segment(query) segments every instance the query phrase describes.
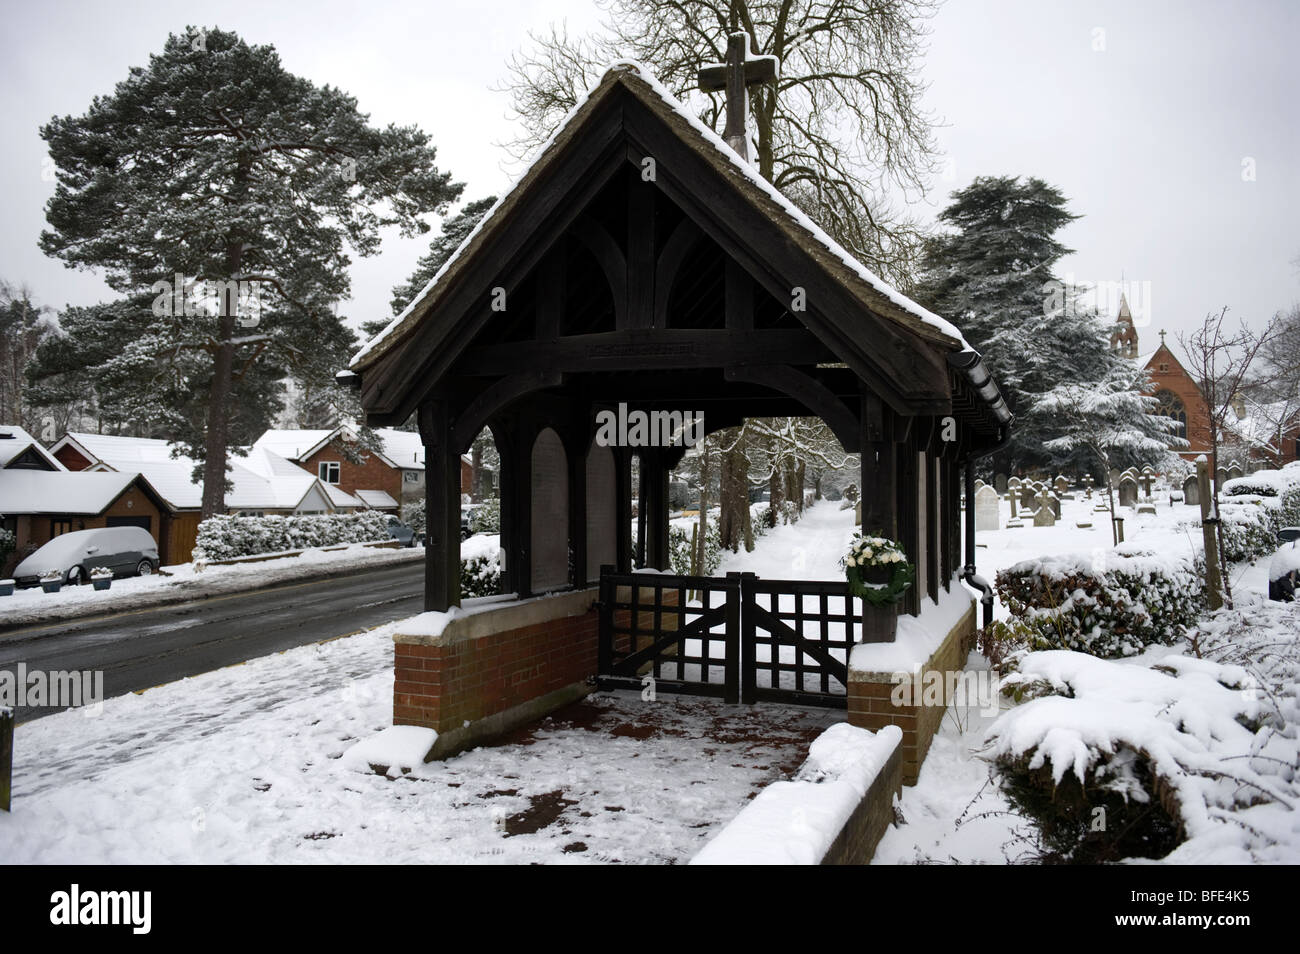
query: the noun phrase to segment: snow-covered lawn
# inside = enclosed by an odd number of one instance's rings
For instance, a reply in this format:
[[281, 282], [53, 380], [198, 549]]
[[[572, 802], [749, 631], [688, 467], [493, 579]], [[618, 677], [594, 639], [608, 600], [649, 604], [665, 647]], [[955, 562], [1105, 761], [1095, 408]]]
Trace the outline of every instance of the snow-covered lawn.
[[20, 726], [16, 732], [13, 813], [0, 816], [0, 858], [9, 863], [122, 863], [287, 862], [374, 863], [685, 862], [764, 785], [797, 769], [811, 740], [839, 713], [780, 706], [730, 707], [713, 701], [663, 695], [648, 703], [635, 693], [600, 694], [503, 743], [422, 767], [400, 780], [351, 771], [339, 759], [351, 744], [390, 725], [393, 680], [391, 626], [299, 649], [106, 702], [99, 718], [68, 711]]
[[114, 580], [109, 590], [97, 591], [88, 585], [62, 587], [58, 593], [47, 594], [39, 587], [17, 590], [9, 597], [0, 596], [0, 626], [6, 627], [56, 621], [108, 611], [122, 611], [242, 591], [328, 573], [380, 567], [423, 560], [423, 549], [379, 547], [353, 544], [341, 549], [303, 551], [301, 555], [257, 562], [223, 565], [210, 565], [197, 572], [193, 563], [163, 567], [160, 574]]

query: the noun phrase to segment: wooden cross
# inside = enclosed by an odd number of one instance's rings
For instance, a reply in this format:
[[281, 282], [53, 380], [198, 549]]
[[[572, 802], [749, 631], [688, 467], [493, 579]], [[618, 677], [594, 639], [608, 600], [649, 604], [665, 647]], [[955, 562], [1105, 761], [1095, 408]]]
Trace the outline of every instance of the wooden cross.
[[748, 160], [748, 138], [746, 130], [746, 121], [748, 109], [748, 87], [777, 80], [778, 75], [777, 58], [772, 56], [757, 56], [751, 59], [748, 54], [751, 38], [743, 31], [729, 33], [726, 62], [705, 65], [698, 73], [698, 83], [701, 90], [708, 92], [726, 91], [726, 124], [723, 135], [725, 142], [743, 158]]

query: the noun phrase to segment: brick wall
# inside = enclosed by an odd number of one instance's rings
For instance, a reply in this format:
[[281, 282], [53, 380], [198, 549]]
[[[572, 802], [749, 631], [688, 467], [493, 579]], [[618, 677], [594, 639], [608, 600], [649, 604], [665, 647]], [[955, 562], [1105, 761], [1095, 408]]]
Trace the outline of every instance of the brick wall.
[[1209, 450], [1209, 410], [1199, 388], [1186, 370], [1166, 346], [1161, 346], [1145, 366], [1153, 385], [1146, 393], [1152, 397], [1164, 390], [1170, 391], [1183, 403], [1187, 417], [1187, 432], [1185, 436], [1190, 443], [1190, 447], [1177, 449], [1177, 453], [1190, 459]]
[[[857, 674], [851, 671], [848, 689], [848, 722], [874, 731], [886, 725], [897, 725], [902, 731], [902, 777], [905, 784], [915, 784], [922, 764], [951, 699], [946, 698], [949, 680], [942, 679], [945, 696], [942, 705], [923, 705], [921, 700], [913, 700], [914, 705], [896, 705], [893, 698], [896, 682], [877, 674]], [[975, 603], [951, 631], [922, 668], [921, 679], [929, 672], [947, 673], [962, 671], [975, 640]]]
[[340, 479], [337, 486], [346, 493], [355, 494], [357, 490], [383, 490], [397, 501], [401, 501], [402, 485], [402, 473], [400, 469], [392, 468], [376, 455], [364, 452], [362, 463], [354, 463], [347, 458], [339, 441], [335, 440], [315, 454], [299, 463], [314, 476], [320, 476], [318, 465], [322, 462], [337, 462], [340, 466]]
[[[454, 620], [441, 636], [428, 639], [395, 635], [394, 724], [429, 727], [442, 734], [464, 733], [476, 740], [537, 717], [552, 708], [538, 701], [571, 689], [596, 674], [598, 614], [591, 606], [594, 592], [562, 594]], [[442, 756], [465, 745], [449, 742]], [[584, 608], [577, 614], [568, 613], [576, 605]]]
[[864, 865], [869, 864], [882, 837], [891, 824], [895, 822], [894, 797], [901, 793], [903, 748], [896, 748], [882, 769], [877, 775], [822, 859], [822, 865]]

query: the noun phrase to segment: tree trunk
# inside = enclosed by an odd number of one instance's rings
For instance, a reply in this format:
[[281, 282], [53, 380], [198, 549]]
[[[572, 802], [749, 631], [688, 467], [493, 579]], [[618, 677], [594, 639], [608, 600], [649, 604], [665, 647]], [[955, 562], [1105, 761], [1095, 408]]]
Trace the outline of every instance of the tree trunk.
[[470, 484], [471, 498], [474, 502], [480, 502], [482, 495], [482, 469], [483, 457], [481, 444], [476, 441], [472, 446], [471, 457], [471, 480]]
[[742, 431], [737, 428], [731, 428], [721, 433], [721, 443], [729, 448], [723, 453], [721, 465], [719, 532], [722, 546], [735, 552], [743, 545], [748, 512], [748, 460], [744, 451]]
[[205, 435], [204, 484], [202, 502], [201, 519], [225, 513], [226, 509], [224, 500], [229, 433], [230, 406], [232, 389], [234, 352], [233, 336], [235, 323], [234, 316], [222, 314], [218, 322], [220, 340], [215, 350], [213, 372], [207, 409], [207, 423]]

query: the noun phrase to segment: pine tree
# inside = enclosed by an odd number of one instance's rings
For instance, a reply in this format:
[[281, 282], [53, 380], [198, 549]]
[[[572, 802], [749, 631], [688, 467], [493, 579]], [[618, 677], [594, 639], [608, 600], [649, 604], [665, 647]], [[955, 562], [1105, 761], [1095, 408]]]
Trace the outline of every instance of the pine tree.
[[1106, 332], [1094, 312], [1082, 306], [1080, 290], [1065, 286], [1054, 274], [1056, 263], [1071, 251], [1054, 236], [1077, 216], [1067, 210], [1067, 199], [1059, 190], [1036, 178], [978, 177], [969, 186], [953, 193], [953, 201], [938, 218], [953, 230], [934, 237], [924, 250], [922, 279], [912, 291], [917, 300], [957, 325], [972, 346], [981, 353], [1020, 421], [999, 464], [1006, 469], [1063, 465], [1060, 454], [1044, 453], [1044, 445], [1053, 435], [1050, 420], [1029, 417], [1036, 398], [1066, 381], [1099, 382], [1115, 367]]
[[[434, 239], [428, 252], [418, 260], [415, 270], [405, 282], [393, 288], [391, 304], [393, 315], [397, 315], [407, 307], [436, 275], [453, 254], [475, 229], [484, 216], [495, 204], [497, 198], [490, 196], [466, 204], [455, 214], [443, 220], [438, 237]], [[364, 330], [372, 336], [382, 330], [385, 322], [363, 326]]]
[[[147, 358], [180, 362], [177, 378], [191, 406], [203, 406], [203, 417], [175, 436], [204, 462], [204, 516], [222, 512], [227, 453], [240, 416], [259, 416], [260, 409], [244, 407], [239, 383], [268, 367], [280, 367], [304, 383], [331, 379], [355, 344], [334, 306], [349, 293], [348, 249], [363, 256], [378, 251], [380, 228], [396, 224], [406, 236], [428, 230], [420, 216], [444, 209], [462, 190], [436, 167], [428, 135], [414, 127], [372, 128], [352, 97], [333, 87], [313, 84], [284, 70], [272, 46], [250, 46], [232, 32], [191, 30], [168, 38], [162, 50], [79, 117], [55, 118], [40, 130], [58, 170], [58, 186], [46, 209], [50, 229], [41, 236], [42, 249], [76, 267], [104, 269], [107, 283], [136, 306], [135, 297], [152, 290], [154, 325], [121, 346], [140, 345]], [[196, 281], [218, 294], [198, 303], [187, 289]], [[181, 291], [168, 291], [179, 275]]]

